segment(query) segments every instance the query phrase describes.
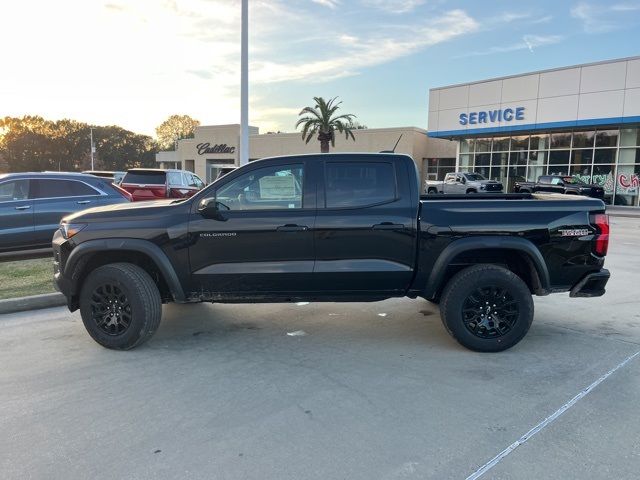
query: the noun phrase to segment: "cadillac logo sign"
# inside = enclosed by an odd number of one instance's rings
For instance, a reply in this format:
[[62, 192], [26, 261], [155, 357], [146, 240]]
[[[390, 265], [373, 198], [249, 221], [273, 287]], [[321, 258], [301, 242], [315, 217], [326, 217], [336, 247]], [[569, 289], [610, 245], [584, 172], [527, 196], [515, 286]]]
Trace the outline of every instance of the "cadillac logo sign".
[[196, 145], [197, 150], [199, 155], [208, 154], [232, 154], [236, 151], [234, 146], [229, 146], [226, 144], [218, 144], [212, 145], [208, 143], [200, 143]]

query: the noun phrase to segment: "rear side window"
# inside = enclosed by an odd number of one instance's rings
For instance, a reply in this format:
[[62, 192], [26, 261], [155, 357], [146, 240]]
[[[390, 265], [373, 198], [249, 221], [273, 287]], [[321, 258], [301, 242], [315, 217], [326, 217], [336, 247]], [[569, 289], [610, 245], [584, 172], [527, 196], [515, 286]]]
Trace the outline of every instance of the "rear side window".
[[155, 185], [164, 185], [166, 182], [166, 172], [152, 171], [131, 171], [126, 173], [121, 183]]
[[180, 186], [184, 185], [182, 174], [181, 172], [167, 172], [167, 177], [169, 185], [176, 185]]
[[551, 178], [547, 176], [541, 176], [538, 181], [538, 182], [543, 184], [547, 184], [551, 183]]
[[99, 195], [98, 191], [84, 183], [79, 181], [71, 180], [45, 179], [32, 180], [31, 198], [37, 199], [48, 198], [54, 198], [78, 196], [92, 196]]
[[29, 180], [15, 180], [9, 181], [0, 184], [0, 203], [2, 202], [24, 200], [29, 198]]
[[361, 207], [393, 201], [396, 197], [396, 184], [395, 173], [392, 163], [375, 163], [353, 162], [346, 163], [330, 162], [326, 164], [325, 175], [326, 208], [355, 207]]

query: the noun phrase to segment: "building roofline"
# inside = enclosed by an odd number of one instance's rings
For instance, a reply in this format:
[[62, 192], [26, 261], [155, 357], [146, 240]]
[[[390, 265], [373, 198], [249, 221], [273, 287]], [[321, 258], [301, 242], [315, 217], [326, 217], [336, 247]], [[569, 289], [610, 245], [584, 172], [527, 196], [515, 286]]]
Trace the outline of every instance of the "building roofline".
[[469, 82], [458, 83], [429, 89], [431, 91], [441, 90], [463, 86], [480, 84], [489, 82], [533, 75], [557, 71], [600, 65], [637, 60], [640, 60], [640, 56], [633, 56], [627, 57], [599, 61], [587, 63], [553, 68], [520, 73], [521, 74], [515, 74]]
[[[397, 131], [414, 131], [420, 133], [426, 133], [428, 130], [413, 126], [407, 127], [387, 127], [377, 128], [355, 129], [352, 131], [355, 133], [376, 133], [388, 131], [390, 132]], [[297, 132], [268, 133], [250, 134], [249, 137], [267, 137], [296, 136], [300, 136], [301, 132], [297, 131]]]

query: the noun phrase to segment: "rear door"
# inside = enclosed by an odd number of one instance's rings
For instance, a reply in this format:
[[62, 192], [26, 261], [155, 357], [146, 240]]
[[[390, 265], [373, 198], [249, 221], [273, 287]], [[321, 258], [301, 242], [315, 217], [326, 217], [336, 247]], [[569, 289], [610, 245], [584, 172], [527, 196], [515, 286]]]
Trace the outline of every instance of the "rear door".
[[315, 180], [309, 171], [314, 168], [309, 159], [291, 157], [280, 161], [251, 165], [255, 168], [244, 168], [240, 174], [221, 181], [208, 190], [204, 198], [215, 198], [219, 206], [219, 219], [206, 218], [196, 211], [199, 202], [195, 202], [189, 223], [189, 235], [192, 240], [189, 249], [193, 289], [228, 296], [238, 295], [273, 296], [290, 294], [307, 293], [311, 290], [314, 258], [313, 235], [315, 216]]
[[443, 192], [446, 194], [452, 194], [459, 193], [457, 187], [456, 182], [456, 178], [455, 174], [451, 173], [447, 173], [445, 177], [443, 185]]
[[68, 214], [100, 205], [102, 196], [100, 192], [89, 184], [79, 180], [43, 178], [31, 180], [31, 197], [34, 203], [34, 235], [37, 243], [50, 243], [53, 235], [58, 228], [61, 219]]
[[314, 271], [314, 283], [318, 292], [328, 295], [372, 296], [401, 294], [408, 287], [412, 277], [416, 238], [413, 214], [418, 206], [412, 206], [411, 191], [405, 165], [401, 162], [394, 162], [395, 157], [379, 158], [349, 156], [348, 161], [341, 161], [337, 158], [324, 160], [324, 174], [319, 188], [315, 235], [316, 261]]
[[10, 180], [0, 183], [0, 250], [8, 250], [26, 248], [37, 244], [34, 238], [33, 201], [29, 199], [29, 185], [30, 181], [27, 179], [17, 179], [15, 180]]

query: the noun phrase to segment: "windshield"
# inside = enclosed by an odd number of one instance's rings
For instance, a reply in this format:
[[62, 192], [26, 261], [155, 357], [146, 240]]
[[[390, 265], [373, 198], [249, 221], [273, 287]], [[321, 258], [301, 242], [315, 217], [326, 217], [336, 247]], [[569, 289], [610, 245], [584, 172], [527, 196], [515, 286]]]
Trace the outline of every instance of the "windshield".
[[471, 174], [465, 174], [465, 178], [466, 177], [468, 181], [476, 181], [487, 180], [482, 175], [473, 173]]
[[563, 180], [565, 184], [585, 185], [586, 185], [586, 183], [576, 177], [563, 177]]

